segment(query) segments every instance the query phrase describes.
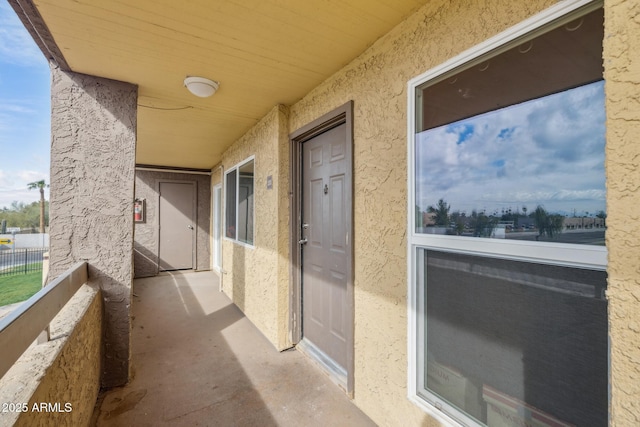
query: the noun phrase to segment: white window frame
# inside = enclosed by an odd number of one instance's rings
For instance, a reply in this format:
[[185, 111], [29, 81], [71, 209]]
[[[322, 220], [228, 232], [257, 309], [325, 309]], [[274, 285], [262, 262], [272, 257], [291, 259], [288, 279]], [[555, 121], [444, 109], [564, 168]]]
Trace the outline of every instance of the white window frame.
[[[255, 155], [252, 155], [231, 167], [225, 171], [223, 184], [224, 188], [224, 193], [223, 230], [222, 235], [224, 239], [249, 248], [255, 248], [256, 234], [255, 212], [256, 205], [255, 201], [256, 197], [255, 184], [256, 166]], [[253, 214], [252, 218], [253, 224], [253, 244], [244, 242], [238, 239], [238, 212], [240, 172], [239, 173], [240, 168], [253, 160], [254, 176]], [[238, 172], [236, 174], [235, 200], [236, 206], [235, 224], [236, 234], [235, 238], [226, 237], [227, 221], [227, 175], [234, 171]]]
[[[212, 268], [221, 273], [222, 267], [222, 242], [224, 226], [223, 228], [224, 209], [223, 211], [224, 200], [223, 183], [218, 183], [213, 186], [212, 191], [212, 210], [213, 214], [211, 217], [212, 221], [211, 228], [213, 231], [211, 246], [212, 262]], [[217, 194], [219, 194], [220, 200], [217, 199]], [[216, 239], [216, 234], [217, 232], [218, 239]]]
[[424, 306], [420, 301], [424, 301], [424, 289], [419, 289], [419, 283], [424, 283], [424, 257], [417, 258], [418, 249], [429, 249], [514, 260], [597, 270], [607, 270], [607, 247], [540, 242], [533, 242], [472, 237], [423, 234], [415, 233], [415, 152], [417, 88], [427, 82], [436, 82], [445, 78], [454, 70], [470, 67], [482, 61], [487, 54], [496, 55], [511, 48], [514, 41], [526, 41], [575, 18], [577, 13], [584, 14], [602, 7], [603, 0], [564, 0], [474, 47], [412, 79], [408, 82], [407, 159], [407, 186], [408, 190], [407, 221], [408, 242], [407, 246], [408, 326], [408, 399], [444, 425], [479, 425], [475, 420], [429, 391], [418, 389], [423, 385], [418, 378], [418, 366], [424, 363], [424, 352], [418, 354], [419, 348], [423, 348]]

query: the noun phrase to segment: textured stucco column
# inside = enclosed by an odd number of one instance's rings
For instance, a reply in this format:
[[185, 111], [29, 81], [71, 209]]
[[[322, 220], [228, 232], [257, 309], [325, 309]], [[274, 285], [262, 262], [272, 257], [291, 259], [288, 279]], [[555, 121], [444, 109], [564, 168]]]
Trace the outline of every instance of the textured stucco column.
[[640, 212], [640, 89], [640, 4], [636, 1], [606, 0], [605, 5], [605, 26], [604, 49], [605, 83], [607, 122], [607, 238], [606, 242], [609, 254], [608, 283], [611, 359], [611, 426], [640, 425]]
[[110, 387], [127, 383], [129, 376], [130, 342], [130, 312], [133, 272], [132, 258], [133, 248], [133, 211], [136, 129], [137, 87], [131, 84], [63, 71], [54, 67], [52, 71], [52, 127], [50, 225], [50, 277], [55, 278], [77, 261], [86, 260], [89, 264], [90, 285], [102, 289], [105, 316], [103, 335], [102, 387]]

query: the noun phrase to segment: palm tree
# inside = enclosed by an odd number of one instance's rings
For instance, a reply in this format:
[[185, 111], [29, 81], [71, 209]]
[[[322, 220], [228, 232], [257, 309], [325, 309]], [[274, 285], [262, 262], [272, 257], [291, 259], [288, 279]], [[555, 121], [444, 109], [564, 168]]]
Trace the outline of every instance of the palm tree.
[[33, 182], [27, 184], [29, 190], [35, 189], [39, 189], [40, 193], [40, 233], [45, 233], [45, 206], [44, 189], [50, 186], [45, 183], [45, 180], [41, 180]]

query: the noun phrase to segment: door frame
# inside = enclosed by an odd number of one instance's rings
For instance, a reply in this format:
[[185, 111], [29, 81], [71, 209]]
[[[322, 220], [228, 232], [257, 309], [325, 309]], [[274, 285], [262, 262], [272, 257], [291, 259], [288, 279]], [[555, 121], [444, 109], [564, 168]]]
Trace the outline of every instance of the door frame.
[[302, 238], [301, 227], [302, 201], [302, 144], [323, 133], [342, 124], [346, 125], [346, 140], [347, 186], [352, 196], [347, 198], [345, 208], [351, 214], [347, 215], [346, 232], [350, 249], [347, 253], [347, 295], [349, 312], [347, 316], [349, 323], [347, 330], [347, 366], [343, 367], [347, 370], [346, 393], [353, 398], [354, 382], [354, 281], [353, 254], [354, 250], [353, 237], [353, 200], [354, 196], [353, 183], [353, 101], [349, 101], [343, 105], [324, 115], [290, 134], [290, 193], [291, 197], [290, 210], [290, 271], [289, 328], [292, 344], [296, 346], [302, 339], [302, 250], [298, 242]]
[[193, 188], [193, 199], [192, 203], [193, 215], [193, 222], [194, 228], [192, 231], [192, 265], [191, 270], [197, 271], [197, 245], [198, 223], [198, 185], [197, 181], [165, 179], [159, 178], [156, 181], [157, 207], [157, 262], [158, 272], [169, 271], [161, 269], [160, 262], [161, 230], [161, 216], [162, 214], [160, 209], [161, 201], [161, 193], [160, 188], [162, 183], [190, 184]]

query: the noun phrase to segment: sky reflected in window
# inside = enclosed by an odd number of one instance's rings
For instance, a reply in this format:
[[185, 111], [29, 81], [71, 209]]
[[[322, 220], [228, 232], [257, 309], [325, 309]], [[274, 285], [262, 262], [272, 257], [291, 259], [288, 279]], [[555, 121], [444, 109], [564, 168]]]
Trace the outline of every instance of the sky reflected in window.
[[605, 135], [604, 81], [593, 83], [477, 116], [416, 134], [416, 205], [419, 210], [425, 212], [441, 199], [450, 205], [451, 212], [484, 212], [488, 215], [499, 215], [507, 210], [532, 212], [540, 205], [549, 212], [566, 216], [592, 216], [605, 210], [605, 173], [604, 169]]

